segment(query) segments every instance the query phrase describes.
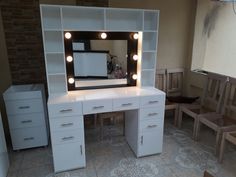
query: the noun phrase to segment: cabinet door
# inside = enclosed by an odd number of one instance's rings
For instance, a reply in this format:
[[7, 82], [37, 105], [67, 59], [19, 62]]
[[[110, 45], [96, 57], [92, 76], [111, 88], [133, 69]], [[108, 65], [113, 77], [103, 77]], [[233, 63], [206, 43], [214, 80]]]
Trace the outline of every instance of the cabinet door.
[[160, 130], [156, 131], [152, 131], [144, 132], [140, 134], [139, 147], [138, 157], [150, 155], [157, 154], [162, 152], [163, 138], [163, 132]]
[[84, 143], [83, 143], [77, 142], [79, 143], [71, 143], [53, 146], [53, 153], [54, 167], [54, 171], [57, 172], [65, 171], [74, 169], [79, 168], [85, 167], [86, 166], [85, 157], [85, 151]]

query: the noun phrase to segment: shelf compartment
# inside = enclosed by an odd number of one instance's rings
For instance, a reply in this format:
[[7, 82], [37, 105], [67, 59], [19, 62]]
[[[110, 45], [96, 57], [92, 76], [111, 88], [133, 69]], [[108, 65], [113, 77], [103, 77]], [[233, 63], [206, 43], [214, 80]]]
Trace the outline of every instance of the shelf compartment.
[[66, 8], [62, 8], [62, 19], [63, 29], [66, 30], [82, 30], [91, 31], [100, 30], [104, 30], [104, 9], [85, 8], [71, 7], [64, 7]]
[[59, 32], [51, 31], [48, 31], [44, 32], [45, 48], [45, 52], [48, 53], [52, 52], [57, 53], [57, 52], [59, 53], [63, 52], [64, 48], [63, 50], [63, 47], [62, 32], [58, 31]]
[[110, 10], [106, 10], [106, 30], [121, 31], [119, 30], [126, 31], [142, 31], [143, 24], [142, 16], [143, 18], [143, 12], [134, 10], [113, 9], [108, 9]]
[[144, 32], [143, 35], [143, 50], [146, 51], [156, 51], [157, 47], [157, 33], [155, 32]]
[[156, 64], [156, 52], [143, 52], [142, 59], [142, 70], [153, 69], [157, 66], [155, 66]]
[[141, 76], [141, 86], [144, 87], [151, 86], [149, 87], [154, 87], [155, 85], [155, 77], [154, 75], [155, 71], [153, 70], [148, 70], [146, 71], [142, 71]]
[[65, 75], [65, 69], [64, 58], [64, 54], [63, 54], [57, 53], [59, 54], [48, 54], [46, 55], [47, 71], [49, 75], [53, 74], [64, 73]]
[[60, 7], [46, 7], [42, 6], [41, 8], [42, 20], [44, 30], [56, 29], [60, 30], [62, 28], [61, 24], [61, 20]]
[[158, 27], [158, 25], [159, 13], [156, 11], [145, 11], [144, 14], [144, 31], [156, 31]]
[[49, 92], [52, 93], [62, 93], [67, 91], [66, 88], [66, 83], [67, 85], [65, 78], [65, 74], [61, 74], [63, 75], [48, 75], [49, 87]]

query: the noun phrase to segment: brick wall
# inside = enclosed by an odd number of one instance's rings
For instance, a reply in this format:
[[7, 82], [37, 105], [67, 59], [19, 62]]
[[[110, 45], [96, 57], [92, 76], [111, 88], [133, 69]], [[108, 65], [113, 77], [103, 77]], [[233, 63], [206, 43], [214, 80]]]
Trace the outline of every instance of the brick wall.
[[[41, 28], [40, 15], [39, 4], [39, 0], [9, 0], [7, 1], [0, 1], [0, 5], [2, 13], [3, 24], [5, 33], [7, 49], [12, 79], [13, 84], [45, 83], [46, 83], [45, 67], [43, 50]], [[108, 0], [76, 0], [76, 5], [87, 6], [108, 6]]]

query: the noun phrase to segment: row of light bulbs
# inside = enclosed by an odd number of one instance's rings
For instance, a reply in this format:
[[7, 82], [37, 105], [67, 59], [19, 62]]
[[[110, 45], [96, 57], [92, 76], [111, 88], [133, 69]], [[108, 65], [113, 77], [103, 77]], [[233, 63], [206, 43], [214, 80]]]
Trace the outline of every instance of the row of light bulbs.
[[[68, 39], [70, 39], [72, 36], [70, 32], [66, 32], [65, 34], [65, 38]], [[69, 84], [74, 84], [75, 81], [74, 78], [70, 77], [68, 80]], [[100, 36], [102, 39], [106, 39], [107, 38], [107, 34], [103, 32], [103, 33], [100, 34]], [[139, 38], [139, 34], [138, 33], [134, 33], [133, 35], [133, 39], [137, 40]], [[73, 57], [71, 56], [67, 56], [66, 60], [68, 61], [66, 62], [71, 62], [73, 61]], [[136, 54], [134, 55], [133, 56], [133, 60], [136, 61], [139, 59], [138, 55]], [[136, 80], [138, 79], [138, 75], [137, 74], [133, 74], [132, 77], [132, 79]]]

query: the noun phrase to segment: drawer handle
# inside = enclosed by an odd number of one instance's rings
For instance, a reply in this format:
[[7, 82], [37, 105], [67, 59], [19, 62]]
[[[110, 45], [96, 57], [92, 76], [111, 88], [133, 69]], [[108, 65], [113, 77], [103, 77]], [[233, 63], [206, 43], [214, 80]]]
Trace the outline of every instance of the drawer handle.
[[149, 113], [148, 116], [154, 116], [158, 115], [158, 113]]
[[21, 123], [25, 124], [28, 123], [32, 123], [32, 120], [23, 120], [25, 121], [21, 121]]
[[72, 123], [64, 123], [66, 124], [61, 124], [61, 127], [66, 127], [75, 125]]
[[74, 136], [70, 136], [68, 137], [63, 137], [62, 140], [64, 141], [68, 141], [74, 139]]
[[103, 106], [97, 106], [93, 107], [93, 109], [101, 109], [105, 107]]
[[154, 104], [160, 102], [158, 101], [149, 101], [149, 104]]
[[61, 113], [72, 112], [74, 110], [70, 109], [63, 109], [65, 110], [60, 110]]
[[154, 128], [158, 126], [156, 125], [151, 125], [147, 126], [147, 128]]
[[127, 104], [122, 104], [122, 106], [131, 106], [133, 104], [131, 103], [125, 103]]
[[29, 106], [21, 106], [17, 108], [21, 109], [29, 109], [31, 107]]
[[27, 141], [34, 140], [34, 137], [30, 137], [28, 138], [24, 138], [24, 141]]

